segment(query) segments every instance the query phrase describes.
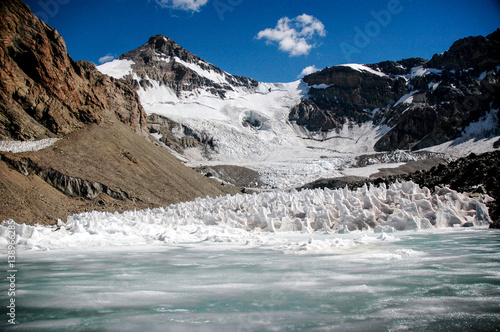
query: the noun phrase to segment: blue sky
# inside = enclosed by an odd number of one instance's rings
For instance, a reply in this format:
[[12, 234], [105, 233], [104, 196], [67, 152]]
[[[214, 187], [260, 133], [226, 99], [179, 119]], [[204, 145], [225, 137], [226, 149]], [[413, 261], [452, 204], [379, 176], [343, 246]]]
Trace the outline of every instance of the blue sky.
[[414, 57], [431, 58], [433, 54], [445, 52], [455, 40], [469, 36], [486, 35], [500, 27], [500, 0], [453, 1], [449, 0], [311, 0], [307, 1], [287, 0], [54, 0], [26, 0], [32, 11], [54, 28], [64, 37], [70, 54], [74, 60], [86, 60], [99, 64], [99, 60], [118, 56], [142, 45], [153, 35], [162, 34], [171, 38], [184, 48], [232, 74], [250, 77], [264, 82], [289, 82], [297, 79], [305, 68], [314, 70], [344, 63], [370, 63]]

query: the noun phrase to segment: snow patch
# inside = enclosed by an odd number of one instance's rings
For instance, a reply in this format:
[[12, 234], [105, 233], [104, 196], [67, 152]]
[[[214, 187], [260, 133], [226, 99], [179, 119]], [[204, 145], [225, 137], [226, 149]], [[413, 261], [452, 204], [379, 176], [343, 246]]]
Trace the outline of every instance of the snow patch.
[[375, 75], [383, 77], [387, 77], [388, 76], [384, 73], [373, 69], [364, 65], [358, 64], [343, 64], [338, 66], [344, 67], [348, 67], [357, 71], [362, 72], [368, 72]]
[[46, 139], [32, 141], [0, 141], [0, 151], [8, 152], [17, 153], [32, 151], [38, 151], [46, 148], [51, 146], [59, 140], [59, 138], [50, 138]]
[[315, 89], [326, 89], [334, 85], [320, 84], [316, 84], [311, 86], [311, 87]]
[[464, 134], [462, 137], [465, 139], [469, 139], [488, 136], [491, 133], [499, 129], [497, 124], [498, 120], [498, 114], [499, 110], [495, 110], [493, 109], [477, 121], [470, 124], [464, 129]]
[[425, 68], [422, 66], [417, 66], [419, 67], [414, 67], [412, 68], [409, 76], [412, 78], [418, 77], [425, 76], [432, 73], [432, 74], [441, 75], [442, 71], [443, 70], [432, 68]]
[[441, 82], [433, 83], [435, 82], [430, 82], [428, 85], [428, 89], [432, 89], [434, 91], [437, 89]]
[[400, 104], [411, 104], [413, 101], [413, 95], [419, 92], [419, 90], [416, 90], [402, 96], [394, 105], [394, 106], [398, 106]]
[[117, 79], [120, 79], [128, 75], [133, 73], [131, 66], [135, 64], [133, 60], [123, 60], [117, 59], [109, 62], [96, 67], [102, 73], [108, 75]]
[[497, 150], [494, 148], [494, 144], [499, 138], [499, 130], [497, 123], [498, 110], [493, 109], [477, 121], [470, 124], [465, 128], [464, 127], [462, 136], [454, 140], [446, 142], [442, 144], [427, 148], [424, 150], [435, 152], [442, 152], [454, 157], [455, 158], [465, 157], [471, 153], [483, 153]]
[[191, 63], [184, 61], [177, 57], [174, 57], [175, 62], [177, 62], [188, 68], [192, 70], [202, 77], [204, 77], [216, 83], [223, 84], [228, 84], [227, 80], [225, 75], [228, 74], [224, 72], [221, 76], [221, 74], [211, 70], [207, 70], [203, 69], [197, 64], [195, 63]]

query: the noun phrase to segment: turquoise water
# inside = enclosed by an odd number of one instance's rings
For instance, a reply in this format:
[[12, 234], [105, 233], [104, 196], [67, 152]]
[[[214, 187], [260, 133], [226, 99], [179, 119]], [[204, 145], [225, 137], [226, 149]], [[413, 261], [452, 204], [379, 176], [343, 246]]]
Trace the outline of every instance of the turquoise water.
[[[261, 244], [201, 243], [178, 245], [102, 248], [74, 250], [18, 251], [16, 290], [16, 327], [8, 326], [6, 315], [2, 315], [1, 329], [27, 331], [309, 331], [498, 331], [500, 324], [500, 231], [480, 229], [449, 229], [445, 230], [394, 233], [388, 239], [376, 234], [367, 234], [362, 242], [363, 234], [327, 235], [286, 234]], [[301, 250], [301, 241], [307, 242], [311, 237], [313, 241], [340, 240], [348, 244], [328, 250]], [[9, 300], [4, 281], [0, 298], [3, 307]], [[297, 244], [292, 251], [289, 243]]]

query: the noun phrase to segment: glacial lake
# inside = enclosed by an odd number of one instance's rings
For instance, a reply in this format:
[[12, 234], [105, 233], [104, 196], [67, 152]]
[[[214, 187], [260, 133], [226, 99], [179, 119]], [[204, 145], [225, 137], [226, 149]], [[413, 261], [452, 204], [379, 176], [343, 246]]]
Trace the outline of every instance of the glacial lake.
[[[449, 229], [406, 231], [387, 234], [356, 232], [346, 234], [302, 233], [263, 234], [256, 240], [245, 243], [203, 241], [196, 243], [142, 245], [44, 250], [18, 249], [16, 284], [16, 326], [9, 326], [4, 313], [0, 330], [25, 331], [466, 331], [497, 331], [500, 326], [500, 231], [481, 228], [447, 228]], [[3, 309], [8, 302], [7, 283], [2, 281], [0, 299]], [[8, 260], [2, 252], [3, 262]]]

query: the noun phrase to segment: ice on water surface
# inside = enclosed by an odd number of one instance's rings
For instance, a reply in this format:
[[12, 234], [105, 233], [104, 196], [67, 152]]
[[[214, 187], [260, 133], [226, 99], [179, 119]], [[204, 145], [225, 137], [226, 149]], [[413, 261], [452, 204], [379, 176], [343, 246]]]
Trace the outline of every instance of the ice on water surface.
[[[267, 233], [246, 243], [210, 243], [206, 241], [186, 244], [147, 245], [100, 248], [81, 247], [72, 249], [43, 251], [29, 250], [20, 252], [18, 265], [23, 277], [17, 284], [18, 292], [16, 299], [19, 325], [11, 330], [32, 331], [138, 331], [416, 331], [482, 330], [491, 332], [499, 324], [498, 303], [500, 296], [500, 268], [498, 264], [498, 231], [469, 228], [448, 228], [435, 230], [397, 232], [393, 234], [356, 233], [342, 234]], [[0, 298], [5, 303], [6, 291]]]

